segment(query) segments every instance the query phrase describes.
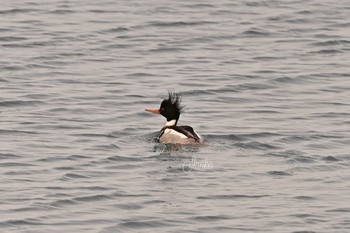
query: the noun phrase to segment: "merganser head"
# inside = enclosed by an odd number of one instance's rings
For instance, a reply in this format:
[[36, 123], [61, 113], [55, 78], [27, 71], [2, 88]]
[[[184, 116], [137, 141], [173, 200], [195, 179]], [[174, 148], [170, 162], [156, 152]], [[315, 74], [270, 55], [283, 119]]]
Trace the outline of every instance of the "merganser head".
[[153, 113], [162, 115], [166, 118], [168, 123], [174, 121], [173, 125], [176, 125], [181, 113], [184, 106], [181, 105], [181, 95], [177, 93], [169, 91], [169, 95], [168, 99], [164, 99], [161, 104], [159, 109], [155, 110], [145, 109], [145, 111]]

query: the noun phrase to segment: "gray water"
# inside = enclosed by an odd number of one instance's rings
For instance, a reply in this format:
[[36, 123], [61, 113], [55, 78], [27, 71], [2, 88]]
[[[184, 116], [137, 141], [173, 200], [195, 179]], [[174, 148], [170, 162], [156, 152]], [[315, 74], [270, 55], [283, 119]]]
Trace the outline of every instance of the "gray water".
[[[101, 232], [267, 232], [271, 233], [350, 232], [350, 119], [350, 4], [349, 0], [273, 1], [258, 1], [198, 0], [176, 1], [155, 0], [145, 1], [78, 0], [72, 1], [2, 0], [0, 4], [0, 201], [0, 232]], [[174, 147], [161, 145], [156, 142], [157, 131], [165, 124], [165, 118], [144, 112], [145, 108], [157, 108], [169, 89], [181, 92], [186, 109], [179, 123], [193, 126], [207, 142], [204, 147]]]

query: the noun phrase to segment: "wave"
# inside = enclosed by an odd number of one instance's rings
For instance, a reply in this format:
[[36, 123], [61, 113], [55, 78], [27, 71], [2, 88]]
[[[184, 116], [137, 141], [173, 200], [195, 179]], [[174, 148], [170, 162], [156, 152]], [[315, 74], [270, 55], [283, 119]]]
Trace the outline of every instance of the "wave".
[[150, 26], [161, 27], [176, 27], [193, 26], [198, 26], [212, 24], [216, 24], [216, 22], [212, 21], [168, 21], [170, 22], [162, 21], [153, 21], [148, 23]]

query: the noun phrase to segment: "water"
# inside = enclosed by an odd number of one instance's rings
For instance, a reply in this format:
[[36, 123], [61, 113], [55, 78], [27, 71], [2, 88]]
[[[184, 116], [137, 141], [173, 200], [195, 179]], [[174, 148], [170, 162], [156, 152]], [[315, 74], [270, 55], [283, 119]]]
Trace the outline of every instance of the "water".
[[[350, 171], [349, 141], [350, 91], [350, 44], [349, 1], [242, 1], [164, 1], [160, 0], [146, 1], [76, 1], [4, 0], [0, 6], [0, 133], [1, 137], [0, 162], [0, 232], [239, 232], [318, 232], [350, 232]], [[201, 148], [163, 146], [155, 142], [156, 133], [165, 122], [164, 118], [144, 112], [144, 108], [157, 108], [169, 89], [182, 93], [186, 112], [180, 117], [180, 123], [192, 125], [206, 140], [206, 146]]]

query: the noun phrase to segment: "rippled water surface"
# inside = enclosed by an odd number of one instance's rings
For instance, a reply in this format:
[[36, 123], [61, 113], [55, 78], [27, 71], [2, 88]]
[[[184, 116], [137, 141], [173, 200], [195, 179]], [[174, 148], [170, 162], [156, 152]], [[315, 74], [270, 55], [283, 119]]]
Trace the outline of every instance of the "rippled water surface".
[[[350, 20], [350, 4], [349, 0], [273, 1], [259, 1], [197, 0], [175, 1], [156, 0], [146, 1], [75, 0], [71, 1], [3, 0], [0, 4], [0, 204], [0, 232], [102, 232], [274, 232], [279, 233], [350, 232], [350, 129]], [[207, 145], [197, 148], [159, 145], [154, 138], [165, 122], [164, 118], [144, 112], [144, 108], [157, 108], [169, 89], [181, 92], [186, 109], [179, 122], [193, 126], [205, 139]]]

